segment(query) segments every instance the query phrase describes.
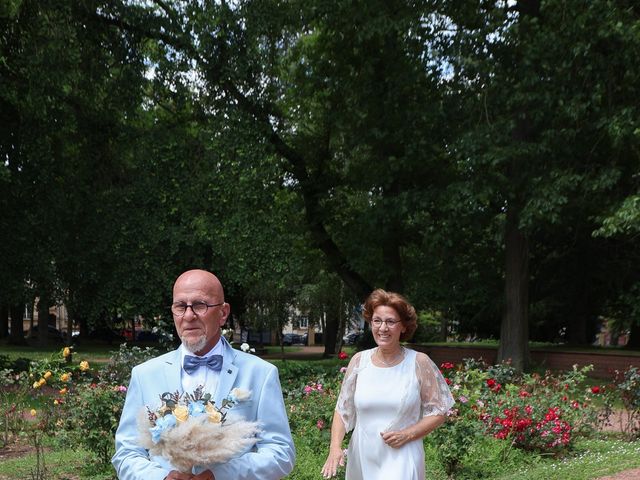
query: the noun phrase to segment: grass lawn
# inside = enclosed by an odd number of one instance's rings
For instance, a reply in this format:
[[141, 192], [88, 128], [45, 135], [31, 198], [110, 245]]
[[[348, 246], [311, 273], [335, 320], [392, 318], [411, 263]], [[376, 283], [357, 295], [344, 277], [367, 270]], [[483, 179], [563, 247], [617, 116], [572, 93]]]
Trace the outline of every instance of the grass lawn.
[[[585, 345], [576, 345], [556, 344], [544, 342], [530, 342], [529, 346], [532, 351], [544, 350], [557, 351], [580, 353], [593, 353], [609, 355], [621, 355], [640, 356], [640, 350], [633, 350], [620, 347], [604, 347]], [[475, 342], [431, 342], [423, 344], [442, 347], [465, 347], [472, 348], [477, 347], [498, 349], [499, 344], [498, 340], [482, 340]]]
[[[20, 358], [27, 358], [31, 360], [40, 360], [50, 358], [54, 355], [59, 354], [65, 345], [61, 344], [59, 345], [42, 347], [36, 346], [21, 346], [7, 345], [4, 341], [0, 345], [0, 355], [7, 356], [11, 361]], [[110, 352], [117, 351], [119, 347], [118, 345], [92, 344], [86, 344], [75, 346], [73, 350], [73, 359], [79, 361], [84, 360], [101, 363], [109, 360]]]
[[[511, 463], [516, 469], [505, 474], [503, 469], [497, 468], [502, 472], [493, 480], [592, 480], [629, 469], [640, 467], [640, 441], [630, 443], [612, 439], [582, 440], [578, 442], [573, 456], [562, 459], [556, 459], [532, 456], [528, 461], [520, 465]], [[51, 480], [110, 480], [116, 478], [110, 468], [104, 470], [91, 463], [91, 454], [85, 450], [52, 448], [45, 451], [44, 460], [48, 475], [44, 478]], [[26, 479], [31, 478], [36, 465], [36, 457], [33, 452], [13, 458], [4, 459], [0, 456], [0, 480]], [[304, 447], [298, 449], [300, 454], [293, 472], [287, 478], [291, 480], [302, 480], [320, 478], [319, 472], [325, 456]], [[447, 477], [443, 472], [430, 470], [429, 477], [433, 480], [456, 480]], [[465, 477], [455, 477], [461, 480], [472, 480]]]
[[640, 467], [640, 441], [632, 442], [626, 442], [618, 440], [583, 440], [576, 443], [576, 455], [562, 460], [538, 462], [519, 471], [500, 477], [499, 480], [582, 480], [595, 479], [626, 470]]

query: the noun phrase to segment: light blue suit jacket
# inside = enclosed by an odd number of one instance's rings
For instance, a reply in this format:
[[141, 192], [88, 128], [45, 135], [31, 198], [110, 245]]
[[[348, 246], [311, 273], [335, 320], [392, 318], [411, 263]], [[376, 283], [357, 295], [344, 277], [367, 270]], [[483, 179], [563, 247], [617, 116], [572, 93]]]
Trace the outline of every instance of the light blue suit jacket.
[[[217, 389], [214, 395], [216, 405], [220, 405], [234, 387], [252, 391], [250, 399], [233, 407], [233, 412], [250, 421], [260, 422], [263, 430], [258, 441], [253, 449], [226, 463], [196, 467], [194, 474], [209, 468], [214, 473], [216, 480], [274, 480], [283, 478], [293, 469], [295, 453], [276, 367], [258, 357], [234, 349], [222, 337], [223, 347], [223, 364]], [[147, 405], [152, 409], [159, 405], [159, 395], [165, 392], [182, 391], [181, 380], [181, 358], [179, 349], [150, 360], [133, 368], [132, 375], [116, 437], [116, 452], [111, 461], [120, 480], [163, 480], [174, 467], [161, 457], [149, 455], [147, 450], [137, 445], [138, 432], [137, 421], [139, 414]]]

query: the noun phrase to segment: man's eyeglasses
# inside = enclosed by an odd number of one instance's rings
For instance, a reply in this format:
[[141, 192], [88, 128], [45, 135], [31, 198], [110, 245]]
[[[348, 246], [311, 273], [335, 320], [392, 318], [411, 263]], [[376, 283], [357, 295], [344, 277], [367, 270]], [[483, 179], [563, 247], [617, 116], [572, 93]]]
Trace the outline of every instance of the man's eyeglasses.
[[371, 323], [376, 327], [379, 328], [383, 325], [384, 322], [386, 324], [388, 328], [394, 328], [397, 324], [401, 323], [401, 321], [388, 319], [384, 320], [378, 318], [374, 318]]
[[205, 315], [209, 308], [219, 306], [224, 304], [224, 302], [219, 303], [215, 304], [208, 304], [205, 302], [200, 301], [196, 301], [191, 304], [187, 304], [183, 302], [176, 302], [171, 305], [171, 310], [174, 315], [179, 316], [183, 316], [186, 312], [187, 308], [191, 308], [193, 313], [196, 315]]

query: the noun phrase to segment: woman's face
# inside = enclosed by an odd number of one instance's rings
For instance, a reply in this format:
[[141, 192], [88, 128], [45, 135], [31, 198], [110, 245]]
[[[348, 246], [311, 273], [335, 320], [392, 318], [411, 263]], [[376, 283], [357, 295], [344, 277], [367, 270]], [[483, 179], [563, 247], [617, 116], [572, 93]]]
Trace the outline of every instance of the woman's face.
[[398, 314], [394, 308], [387, 306], [379, 306], [374, 309], [371, 321], [371, 326], [374, 339], [376, 343], [379, 347], [394, 347], [399, 345], [401, 334], [405, 332], [406, 328], [403, 324]]

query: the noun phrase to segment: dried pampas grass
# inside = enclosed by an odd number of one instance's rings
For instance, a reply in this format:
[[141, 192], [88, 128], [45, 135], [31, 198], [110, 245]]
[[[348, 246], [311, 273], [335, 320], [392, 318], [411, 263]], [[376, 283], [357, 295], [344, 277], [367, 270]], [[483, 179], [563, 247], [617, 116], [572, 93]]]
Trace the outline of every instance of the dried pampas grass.
[[153, 443], [149, 427], [148, 413], [144, 410], [138, 419], [139, 441], [141, 446], [148, 450], [150, 454], [162, 456], [180, 471], [184, 473], [190, 473], [195, 465], [203, 466], [218, 463], [223, 463], [252, 447], [257, 442], [260, 429], [258, 422], [249, 422], [229, 415], [224, 424], [209, 422], [207, 415], [189, 417], [185, 422], [180, 422], [173, 428], [163, 432], [159, 443]]

